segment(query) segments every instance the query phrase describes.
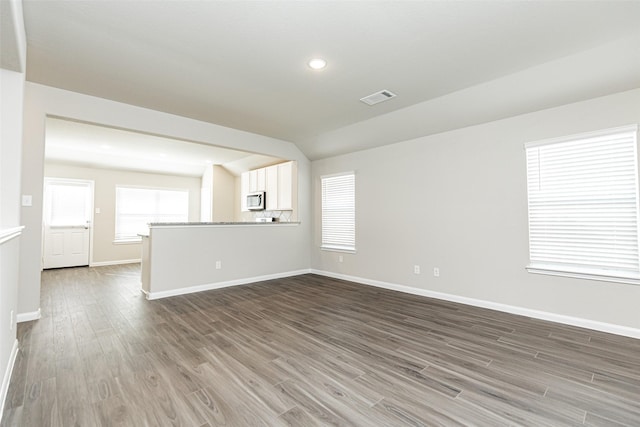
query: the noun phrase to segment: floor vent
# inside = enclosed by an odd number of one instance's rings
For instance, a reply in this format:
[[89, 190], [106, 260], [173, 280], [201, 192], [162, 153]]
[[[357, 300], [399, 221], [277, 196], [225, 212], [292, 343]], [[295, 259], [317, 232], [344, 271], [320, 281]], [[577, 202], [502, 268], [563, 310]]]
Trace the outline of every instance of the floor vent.
[[359, 100], [368, 105], [374, 105], [384, 101], [388, 100], [397, 96], [397, 95], [387, 90], [383, 90], [362, 98]]

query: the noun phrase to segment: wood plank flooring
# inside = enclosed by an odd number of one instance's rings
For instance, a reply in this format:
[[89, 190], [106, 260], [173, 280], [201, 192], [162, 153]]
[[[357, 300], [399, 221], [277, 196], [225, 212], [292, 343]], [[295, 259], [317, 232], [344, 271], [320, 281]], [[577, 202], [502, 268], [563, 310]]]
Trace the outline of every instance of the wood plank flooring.
[[42, 319], [18, 325], [20, 348], [6, 402], [1, 426], [401, 426], [512, 425], [535, 426], [640, 426], [640, 341], [472, 307], [393, 292], [313, 275], [307, 275], [147, 302], [139, 290], [139, 265], [125, 266], [52, 270], [43, 272]]

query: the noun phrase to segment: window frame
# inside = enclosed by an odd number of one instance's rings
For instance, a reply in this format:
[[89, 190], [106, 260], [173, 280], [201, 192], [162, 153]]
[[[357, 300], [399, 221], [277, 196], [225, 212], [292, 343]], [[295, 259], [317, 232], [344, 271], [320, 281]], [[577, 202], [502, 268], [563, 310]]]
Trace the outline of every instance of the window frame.
[[[638, 124], [630, 125], [562, 137], [529, 142], [524, 145], [525, 150], [527, 198], [529, 261], [526, 269], [529, 273], [622, 283], [633, 284], [640, 284], [640, 188], [638, 172], [639, 168], [638, 153]], [[532, 261], [532, 198], [530, 186], [532, 179], [529, 172], [529, 150], [541, 147], [566, 143], [586, 143], [597, 138], [605, 138], [623, 134], [632, 134], [633, 177], [635, 194], [635, 216], [631, 218], [631, 222], [635, 221], [635, 240], [630, 247], [634, 247], [636, 255], [634, 260], [636, 264], [635, 270], [607, 268], [592, 264], [584, 267], [570, 266], [568, 262], [562, 263], [562, 254], [558, 256], [553, 262]], [[606, 215], [602, 214], [597, 219], [611, 220]], [[594, 204], [598, 207], [609, 205], [600, 199], [601, 205]], [[566, 250], [567, 241], [563, 241], [564, 246], [560, 250]], [[534, 176], [540, 177], [540, 172], [536, 172]], [[568, 191], [568, 187], [562, 187], [563, 190]], [[597, 194], [596, 190], [588, 195]], [[587, 244], [596, 240], [592, 238]], [[582, 207], [588, 202], [582, 202]], [[627, 201], [627, 207], [632, 206]]]
[[[320, 214], [321, 218], [320, 243], [320, 250], [327, 251], [349, 253], [356, 253], [356, 175], [355, 171], [348, 171], [339, 173], [324, 175], [320, 176]], [[329, 241], [325, 237], [325, 225], [326, 221], [325, 216], [325, 184], [326, 180], [334, 178], [344, 178], [346, 177], [352, 177], [352, 208], [350, 211], [352, 218], [352, 245], [345, 245]]]

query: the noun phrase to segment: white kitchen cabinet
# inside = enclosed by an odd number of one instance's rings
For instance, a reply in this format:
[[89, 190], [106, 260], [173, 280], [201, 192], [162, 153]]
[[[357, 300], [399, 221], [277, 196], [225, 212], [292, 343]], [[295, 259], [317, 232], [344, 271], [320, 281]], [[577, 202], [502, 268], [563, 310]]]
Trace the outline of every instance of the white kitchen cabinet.
[[279, 201], [278, 196], [279, 192], [278, 185], [278, 165], [274, 165], [266, 168], [265, 181], [266, 179], [266, 210], [278, 210], [278, 203]]
[[256, 169], [249, 172], [250, 176], [249, 183], [249, 192], [266, 191], [266, 168], [262, 168], [260, 169]]
[[293, 210], [294, 206], [297, 202], [297, 172], [296, 163], [293, 161], [288, 162], [277, 165], [277, 179], [278, 183], [277, 188], [278, 188], [277, 201], [278, 210]]
[[253, 170], [249, 172], [249, 192], [252, 192], [257, 191], [257, 170]]
[[267, 169], [263, 168], [257, 170], [257, 189], [254, 191], [266, 191], [266, 170]]
[[245, 212], [249, 210], [246, 205], [247, 194], [260, 191], [266, 191], [266, 172], [265, 168], [248, 171], [241, 174], [241, 211]]
[[265, 210], [293, 210], [297, 203], [297, 169], [295, 160], [275, 165], [242, 173], [241, 178], [241, 209], [243, 212], [248, 211], [246, 204], [246, 194], [257, 191], [266, 191]]

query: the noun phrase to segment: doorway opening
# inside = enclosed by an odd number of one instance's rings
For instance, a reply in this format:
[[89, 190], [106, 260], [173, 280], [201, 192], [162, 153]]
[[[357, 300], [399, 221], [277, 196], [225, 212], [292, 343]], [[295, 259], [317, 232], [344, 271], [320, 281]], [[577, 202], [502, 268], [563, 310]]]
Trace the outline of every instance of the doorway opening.
[[84, 266], [88, 266], [90, 262], [92, 231], [92, 220], [94, 185], [93, 181], [83, 180], [52, 178], [44, 178], [43, 226], [43, 254], [42, 265], [44, 269]]

